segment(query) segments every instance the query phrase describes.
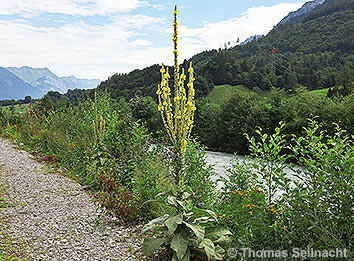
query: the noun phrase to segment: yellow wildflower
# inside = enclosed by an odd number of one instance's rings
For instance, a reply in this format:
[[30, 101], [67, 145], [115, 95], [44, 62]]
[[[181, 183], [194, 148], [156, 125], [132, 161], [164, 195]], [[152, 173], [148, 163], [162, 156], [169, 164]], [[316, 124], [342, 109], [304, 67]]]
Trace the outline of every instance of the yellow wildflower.
[[172, 99], [168, 81], [170, 77], [167, 68], [163, 65], [160, 71], [161, 73], [161, 83], [158, 89], [157, 93], [159, 101], [159, 111], [161, 111], [163, 122], [174, 147], [181, 151], [179, 152], [183, 158], [186, 150], [186, 144], [192, 129], [194, 118], [194, 113], [196, 109], [194, 99], [195, 91], [193, 87], [193, 82], [195, 79], [193, 75], [194, 71], [191, 64], [188, 70], [189, 74], [189, 79], [187, 84], [188, 90], [184, 86], [184, 82], [187, 78], [182, 68], [181, 74], [180, 71], [177, 59], [178, 55], [177, 47], [178, 39], [177, 6], [174, 12], [174, 20], [173, 25], [174, 31], [173, 35], [174, 51], [173, 49], [174, 57], [174, 98]]

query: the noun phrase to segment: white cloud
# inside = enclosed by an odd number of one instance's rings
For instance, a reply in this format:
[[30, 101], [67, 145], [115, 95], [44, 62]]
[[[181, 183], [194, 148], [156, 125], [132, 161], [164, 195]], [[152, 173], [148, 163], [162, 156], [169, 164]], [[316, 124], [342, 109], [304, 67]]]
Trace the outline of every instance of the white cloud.
[[[162, 47], [153, 45], [157, 38], [171, 39], [171, 30], [167, 29], [161, 34], [164, 28], [172, 28], [164, 19], [140, 14], [132, 14], [124, 13], [143, 5], [152, 7], [147, 2], [138, 0], [20, 0], [1, 0], [0, 13], [17, 13], [35, 15], [44, 11], [80, 15], [99, 13], [107, 15], [114, 11], [115, 15], [110, 16], [110, 24], [100, 25], [89, 25], [82, 21], [57, 27], [39, 26], [30, 25], [26, 19], [8, 21], [0, 20], [0, 30], [3, 36], [0, 42], [0, 66], [16, 66], [49, 67], [52, 71], [60, 76], [73, 74], [78, 77], [106, 79], [110, 75], [119, 72], [128, 72], [137, 68], [142, 68], [157, 63], [173, 64], [172, 43]], [[201, 28], [190, 28], [186, 25], [181, 26], [179, 30], [180, 34], [179, 49], [181, 55], [180, 60], [189, 58], [199, 52], [209, 49], [218, 48], [226, 42], [231, 41], [234, 45], [238, 36], [241, 41], [252, 35], [259, 34], [265, 34], [286, 15], [291, 11], [296, 10], [302, 3], [296, 4], [281, 4], [270, 7], [261, 6], [248, 9], [241, 17], [214, 23], [205, 22]], [[153, 40], [149, 35], [150, 31], [154, 33]], [[153, 8], [161, 8], [159, 5]]]
[[44, 12], [61, 14], [76, 15], [80, 15], [85, 16], [98, 14], [101, 15], [106, 15], [118, 13], [125, 13], [134, 10], [141, 6], [146, 6], [149, 4], [145, 1], [137, 0], [15, 0], [1, 0], [0, 10], [0, 14], [21, 14], [27, 16], [37, 15]]
[[138, 47], [141, 46], [150, 46], [153, 44], [149, 41], [144, 39], [139, 39], [137, 40], [133, 40], [135, 41], [131, 42], [131, 44]]
[[[140, 38], [141, 33], [135, 30], [135, 23], [131, 26], [123, 26], [114, 23], [107, 25], [96, 26], [79, 23], [57, 27], [37, 27], [19, 22], [3, 21], [0, 20], [0, 30], [4, 36], [0, 42], [0, 54], [1, 66], [21, 66], [26, 65], [34, 67], [48, 67], [60, 76], [72, 74], [79, 77], [96, 77], [104, 79], [108, 76], [117, 72], [127, 72], [138, 67], [149, 65], [152, 60], [147, 61], [145, 56], [139, 57], [140, 53], [135, 53], [135, 48], [142, 48], [151, 45], [148, 39]], [[147, 19], [145, 23], [153, 24], [151, 18], [145, 17]], [[144, 24], [142, 20], [138, 23]]]
[[155, 29], [165, 23], [165, 20], [161, 18], [148, 16], [146, 15], [138, 14], [134, 15], [128, 14], [124, 14], [122, 15], [117, 15], [112, 18], [111, 18], [114, 24], [127, 28], [127, 27], [137, 29], [141, 29], [148, 30]]
[[[204, 22], [204, 26], [199, 28], [190, 28], [186, 26], [181, 26], [179, 30], [180, 34], [180, 53], [186, 58], [190, 57], [194, 54], [209, 49], [216, 49], [224, 46], [224, 43], [230, 42], [232, 46], [236, 45], [237, 37], [242, 41], [253, 35], [267, 34], [278, 22], [290, 12], [296, 10], [302, 6], [304, 2], [299, 3], [283, 3], [272, 6], [261, 6], [249, 8], [242, 16], [225, 21], [216, 22], [214, 23]], [[171, 33], [172, 29], [167, 31]]]

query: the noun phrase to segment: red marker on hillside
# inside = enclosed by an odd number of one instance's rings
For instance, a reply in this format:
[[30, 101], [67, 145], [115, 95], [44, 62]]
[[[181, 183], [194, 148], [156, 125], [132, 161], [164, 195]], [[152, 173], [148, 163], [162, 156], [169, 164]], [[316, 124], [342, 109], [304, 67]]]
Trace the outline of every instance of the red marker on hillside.
[[273, 53], [278, 53], [280, 51], [278, 51], [273, 47], [274, 48], [270, 51], [268, 52]]

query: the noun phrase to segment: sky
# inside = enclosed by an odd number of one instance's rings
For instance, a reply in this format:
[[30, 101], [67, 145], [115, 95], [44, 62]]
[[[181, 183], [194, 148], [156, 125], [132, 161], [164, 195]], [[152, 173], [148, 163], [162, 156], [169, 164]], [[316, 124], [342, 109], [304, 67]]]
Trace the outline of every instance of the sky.
[[178, 45], [180, 62], [200, 52], [221, 47], [228, 42], [234, 47], [238, 38], [242, 41], [251, 36], [258, 35], [265, 35], [284, 17], [290, 12], [298, 9], [304, 4], [305, 0], [219, 0], [215, 1], [187, 0], [164, 1], [160, 0], [1, 0], [0, 9], [0, 67], [14, 67], [28, 66], [38, 68], [46, 67], [59, 76], [66, 76], [73, 75], [80, 78], [96, 78], [103, 80], [116, 73], [126, 73], [136, 69], [141, 69], [151, 65], [163, 63], [169, 65], [173, 64], [172, 43], [172, 25], [174, 4], [178, 6], [179, 41]]

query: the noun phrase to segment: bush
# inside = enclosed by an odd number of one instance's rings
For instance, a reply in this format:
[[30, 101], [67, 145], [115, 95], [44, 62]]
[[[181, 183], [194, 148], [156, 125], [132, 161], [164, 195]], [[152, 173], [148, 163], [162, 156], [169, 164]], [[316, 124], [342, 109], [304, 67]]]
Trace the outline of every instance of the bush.
[[[280, 134], [282, 127], [277, 129], [275, 134], [269, 136], [259, 132], [261, 138], [258, 143], [254, 138], [250, 138], [250, 149], [258, 159], [241, 162], [236, 161], [223, 180], [225, 184], [223, 201], [218, 205], [217, 211], [223, 221], [235, 235], [233, 239], [235, 246], [256, 249], [284, 249], [290, 251], [294, 247], [305, 249], [310, 248], [331, 250], [336, 248], [349, 250], [353, 248], [354, 229], [352, 225], [354, 216], [353, 180], [354, 164], [354, 146], [353, 137], [349, 137], [336, 125], [335, 134], [327, 134], [316, 121], [310, 120], [309, 127], [304, 128], [305, 135], [300, 137], [293, 136], [293, 142], [290, 148], [284, 146], [286, 137]], [[299, 180], [290, 182], [286, 177], [284, 171], [284, 161], [291, 156], [302, 166], [297, 176]], [[282, 190], [283, 195], [274, 197], [273, 191]]]
[[292, 149], [300, 164], [304, 166], [304, 173], [303, 184], [293, 189], [289, 190], [289, 197], [287, 201], [287, 224], [290, 230], [294, 232], [292, 235], [298, 244], [304, 245], [306, 244], [314, 247], [328, 249], [342, 248], [353, 249], [354, 229], [353, 225], [354, 219], [354, 199], [353, 195], [354, 181], [353, 177], [354, 169], [354, 145], [353, 138], [346, 135], [344, 130], [340, 129], [336, 124], [335, 130], [335, 134], [329, 136], [325, 131], [321, 131], [321, 126], [318, 122], [311, 120], [309, 123], [309, 127], [305, 128], [306, 136], [302, 137], [294, 137], [294, 143]]
[[216, 182], [212, 180], [214, 175], [212, 166], [209, 166], [206, 161], [206, 153], [203, 148], [198, 142], [194, 141], [189, 141], [186, 152], [186, 165], [184, 170], [186, 174], [185, 185], [191, 193], [191, 199], [194, 205], [201, 208], [207, 208], [215, 204], [217, 192], [216, 191]]
[[156, 199], [156, 195], [169, 192], [169, 191], [173, 190], [173, 180], [170, 175], [170, 171], [169, 162], [167, 158], [163, 157], [164, 153], [164, 149], [158, 146], [154, 146], [146, 155], [146, 156], [135, 169], [134, 178], [134, 186], [133, 191], [135, 195], [139, 198], [140, 204], [139, 212], [141, 217], [145, 219], [149, 219], [152, 217], [156, 217], [164, 214], [169, 213], [163, 206], [156, 204], [146, 202]]
[[232, 165], [227, 171], [225, 177], [219, 179], [224, 183], [222, 200], [217, 207], [217, 211], [224, 224], [230, 229], [234, 236], [233, 241], [234, 246], [238, 248], [265, 249], [281, 249], [288, 246], [284, 241], [284, 233], [286, 233], [286, 228], [281, 226], [281, 207], [277, 201], [276, 193], [285, 186], [287, 181], [284, 170], [285, 166], [283, 165], [288, 156], [282, 154], [284, 147], [285, 137], [280, 133], [285, 124], [281, 124], [280, 128], [276, 128], [275, 133], [271, 135], [262, 134], [260, 130], [256, 130], [259, 136], [258, 141], [253, 137], [246, 136], [249, 142], [253, 158], [248, 157], [243, 162], [236, 157]]
[[97, 174], [96, 179], [98, 187], [99, 188], [96, 194], [96, 198], [100, 205], [104, 206], [106, 211], [126, 221], [130, 221], [136, 218], [137, 213], [139, 208], [139, 199], [135, 198], [133, 194], [130, 190], [125, 187], [121, 185], [119, 177], [116, 172], [115, 167], [110, 170], [103, 170]]

